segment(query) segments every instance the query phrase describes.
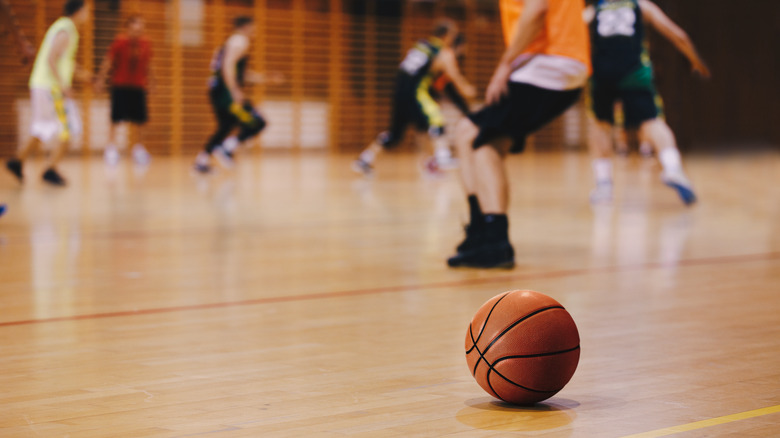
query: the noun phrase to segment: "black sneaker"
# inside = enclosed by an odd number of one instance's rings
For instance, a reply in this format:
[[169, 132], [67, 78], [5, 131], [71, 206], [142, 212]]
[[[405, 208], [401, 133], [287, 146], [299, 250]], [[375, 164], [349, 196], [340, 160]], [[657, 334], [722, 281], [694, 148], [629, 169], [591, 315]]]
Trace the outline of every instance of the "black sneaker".
[[43, 180], [50, 184], [57, 186], [65, 186], [66, 182], [64, 178], [53, 168], [49, 168], [42, 176]]
[[465, 226], [464, 229], [466, 236], [464, 240], [457, 246], [456, 251], [459, 253], [471, 250], [478, 246], [482, 236], [481, 230], [479, 226], [472, 223]]
[[510, 269], [514, 267], [514, 251], [512, 245], [507, 241], [484, 244], [470, 250], [459, 252], [455, 255], [449, 258], [447, 262], [450, 267], [492, 268], [499, 268]]
[[15, 158], [13, 158], [6, 161], [6, 168], [21, 182], [23, 181], [22, 162]]

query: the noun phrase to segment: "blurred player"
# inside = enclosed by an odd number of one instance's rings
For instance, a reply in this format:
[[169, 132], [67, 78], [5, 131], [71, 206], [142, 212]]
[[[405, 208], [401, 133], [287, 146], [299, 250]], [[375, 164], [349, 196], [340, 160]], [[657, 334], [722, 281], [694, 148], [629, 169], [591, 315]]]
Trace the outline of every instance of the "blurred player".
[[0, 17], [8, 27], [0, 27], [0, 35], [5, 36], [7, 32], [12, 32], [16, 41], [17, 49], [21, 57], [22, 64], [26, 65], [35, 55], [35, 49], [26, 37], [20, 26], [19, 26], [15, 15], [8, 1], [9, 0], [0, 0], [0, 11], [2, 11], [2, 15]]
[[437, 24], [431, 37], [420, 41], [409, 51], [400, 65], [395, 87], [390, 130], [380, 134], [360, 155], [352, 164], [353, 170], [369, 177], [373, 172], [373, 164], [377, 156], [382, 150], [394, 147], [401, 141], [407, 126], [412, 122], [420, 132], [427, 131], [434, 144], [434, 161], [428, 166], [429, 170], [451, 166], [453, 158], [444, 133], [445, 122], [438, 105], [431, 95], [429, 89], [435, 77], [442, 73], [447, 75], [459, 91], [468, 98], [474, 97], [476, 93], [475, 89], [460, 73], [452, 46], [458, 34], [457, 25], [448, 19]]
[[[467, 100], [458, 90], [452, 80], [445, 73], [441, 72], [434, 80], [430, 88], [430, 94], [433, 99], [438, 102], [445, 98], [460, 112], [462, 116], [469, 117], [471, 113], [471, 109]], [[452, 48], [456, 56], [458, 64], [462, 66], [462, 60], [465, 56], [465, 36], [460, 32], [453, 43]], [[429, 171], [434, 172], [438, 169], [438, 164], [435, 156], [426, 161], [426, 167]], [[450, 124], [454, 127], [454, 122]]]
[[[46, 32], [35, 60], [30, 80], [32, 124], [30, 141], [20, 149], [16, 158], [7, 161], [6, 166], [21, 182], [23, 178], [23, 162], [34, 149], [56, 138], [57, 144], [49, 157], [46, 170], [43, 175], [44, 181], [54, 185], [63, 186], [66, 182], [54, 167], [61, 160], [73, 135], [81, 132], [81, 122], [73, 100], [72, 81], [77, 69], [75, 57], [79, 41], [77, 26], [84, 24], [89, 18], [89, 7], [84, 0], [68, 0], [64, 7], [64, 16], [55, 21]], [[88, 72], [79, 71], [80, 78], [88, 81]]]
[[697, 201], [692, 186], [682, 168], [681, 158], [673, 132], [660, 115], [660, 100], [654, 86], [652, 65], [645, 46], [645, 22], [656, 29], [690, 60], [694, 72], [706, 77], [710, 74], [708, 68], [699, 56], [687, 34], [664, 14], [660, 8], [648, 0], [599, 0], [586, 9], [584, 16], [591, 29], [593, 74], [590, 87], [592, 110], [596, 120], [590, 130], [589, 141], [594, 158], [593, 165], [597, 187], [591, 192], [591, 201], [595, 203], [610, 201], [612, 197], [612, 148], [610, 134], [614, 120], [614, 105], [616, 100], [621, 100], [624, 117], [624, 125], [628, 128], [639, 128], [640, 141], [649, 141], [655, 149], [663, 169], [662, 181], [676, 190], [684, 203], [688, 205]]
[[153, 81], [151, 66], [152, 49], [150, 40], [144, 36], [145, 23], [141, 16], [133, 15], [127, 19], [125, 33], [118, 36], [113, 42], [106, 57], [103, 62], [95, 84], [100, 91], [110, 71], [111, 97], [111, 118], [110, 139], [104, 154], [105, 162], [113, 166], [119, 162], [120, 156], [118, 149], [117, 128], [121, 123], [127, 123], [131, 126], [129, 144], [132, 144], [132, 155], [135, 162], [142, 165], [148, 164], [150, 157], [143, 143], [143, 126], [147, 121], [147, 89]]
[[[266, 122], [245, 96], [244, 91], [245, 83], [283, 82], [283, 78], [279, 74], [257, 73], [247, 69], [251, 39], [255, 33], [255, 25], [251, 17], [241, 16], [234, 19], [234, 32], [216, 52], [211, 65], [212, 75], [209, 81], [209, 96], [218, 124], [216, 131], [205, 145], [205, 150], [196, 157], [194, 169], [201, 173], [211, 172], [211, 158], [213, 154], [224, 167], [230, 168], [234, 165], [233, 156], [234, 152], [241, 143], [259, 134], [266, 127]], [[236, 128], [240, 128], [237, 135], [230, 135]]]
[[471, 222], [466, 228], [466, 239], [458, 246], [456, 255], [447, 260], [451, 267], [512, 267], [514, 263], [514, 250], [508, 238], [508, 182], [503, 160], [506, 154], [523, 152], [526, 137], [561, 114], [578, 100], [589, 73], [590, 57], [587, 29], [582, 19], [584, 0], [500, 0], [501, 16], [507, 47], [487, 88], [486, 99], [487, 106], [459, 124], [456, 143], [460, 157], [461, 175], [471, 211]]

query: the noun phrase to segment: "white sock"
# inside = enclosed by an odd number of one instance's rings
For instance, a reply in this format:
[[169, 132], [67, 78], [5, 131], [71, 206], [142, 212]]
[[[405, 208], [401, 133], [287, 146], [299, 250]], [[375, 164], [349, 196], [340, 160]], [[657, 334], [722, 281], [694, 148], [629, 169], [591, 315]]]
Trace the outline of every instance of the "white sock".
[[663, 168], [665, 173], [669, 174], [673, 174], [682, 173], [681, 156], [679, 152], [676, 148], [672, 147], [666, 147], [659, 152], [658, 157], [661, 164]]
[[442, 136], [434, 139], [434, 146], [435, 150], [434, 153], [435, 157], [439, 160], [446, 160], [452, 158], [452, 153], [449, 146], [447, 139]]
[[224, 141], [221, 146], [224, 150], [230, 153], [231, 153], [236, 150], [240, 143], [237, 137], [235, 136], [231, 136]]
[[360, 154], [359, 159], [364, 162], [368, 164], [372, 164], [376, 156], [376, 153], [372, 147], [368, 147], [370, 148], [367, 148]]
[[608, 158], [597, 158], [592, 160], [592, 166], [595, 178], [597, 184], [612, 184], [612, 180], [613, 168], [612, 160]]

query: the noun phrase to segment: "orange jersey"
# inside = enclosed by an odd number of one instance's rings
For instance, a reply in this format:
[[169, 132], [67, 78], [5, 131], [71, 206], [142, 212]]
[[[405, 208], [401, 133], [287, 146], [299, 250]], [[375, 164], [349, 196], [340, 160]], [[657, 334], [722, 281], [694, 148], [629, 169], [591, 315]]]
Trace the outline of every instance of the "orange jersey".
[[[588, 31], [583, 19], [584, 0], [548, 0], [548, 8], [545, 18], [545, 25], [523, 54], [542, 54], [562, 56], [571, 58], [581, 62], [590, 69], [590, 44]], [[500, 7], [505, 43], [509, 44], [518, 21], [522, 14], [524, 6], [524, 0], [500, 0]]]

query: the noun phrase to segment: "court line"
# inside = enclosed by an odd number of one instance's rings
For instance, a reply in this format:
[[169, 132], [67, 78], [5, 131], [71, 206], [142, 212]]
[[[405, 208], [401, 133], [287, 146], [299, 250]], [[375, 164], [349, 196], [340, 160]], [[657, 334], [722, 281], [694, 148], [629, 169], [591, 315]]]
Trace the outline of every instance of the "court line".
[[665, 436], [719, 425], [757, 417], [776, 413], [780, 413], [780, 405], [769, 407], [743, 412], [690, 423], [627, 436], [622, 438], [653, 438]]
[[201, 304], [112, 312], [12, 321], [0, 322], [0, 327], [27, 325], [67, 321], [71, 321], [178, 312], [286, 302], [307, 301], [311, 300], [405, 292], [424, 289], [437, 289], [498, 283], [520, 280], [560, 278], [593, 274], [614, 273], [682, 267], [740, 263], [780, 259], [780, 252], [761, 253], [692, 259], [663, 263], [656, 262], [640, 264], [597, 267], [502, 275], [484, 278], [473, 278], [453, 281], [413, 284], [383, 287], [272, 297], [234, 301], [207, 303]]

